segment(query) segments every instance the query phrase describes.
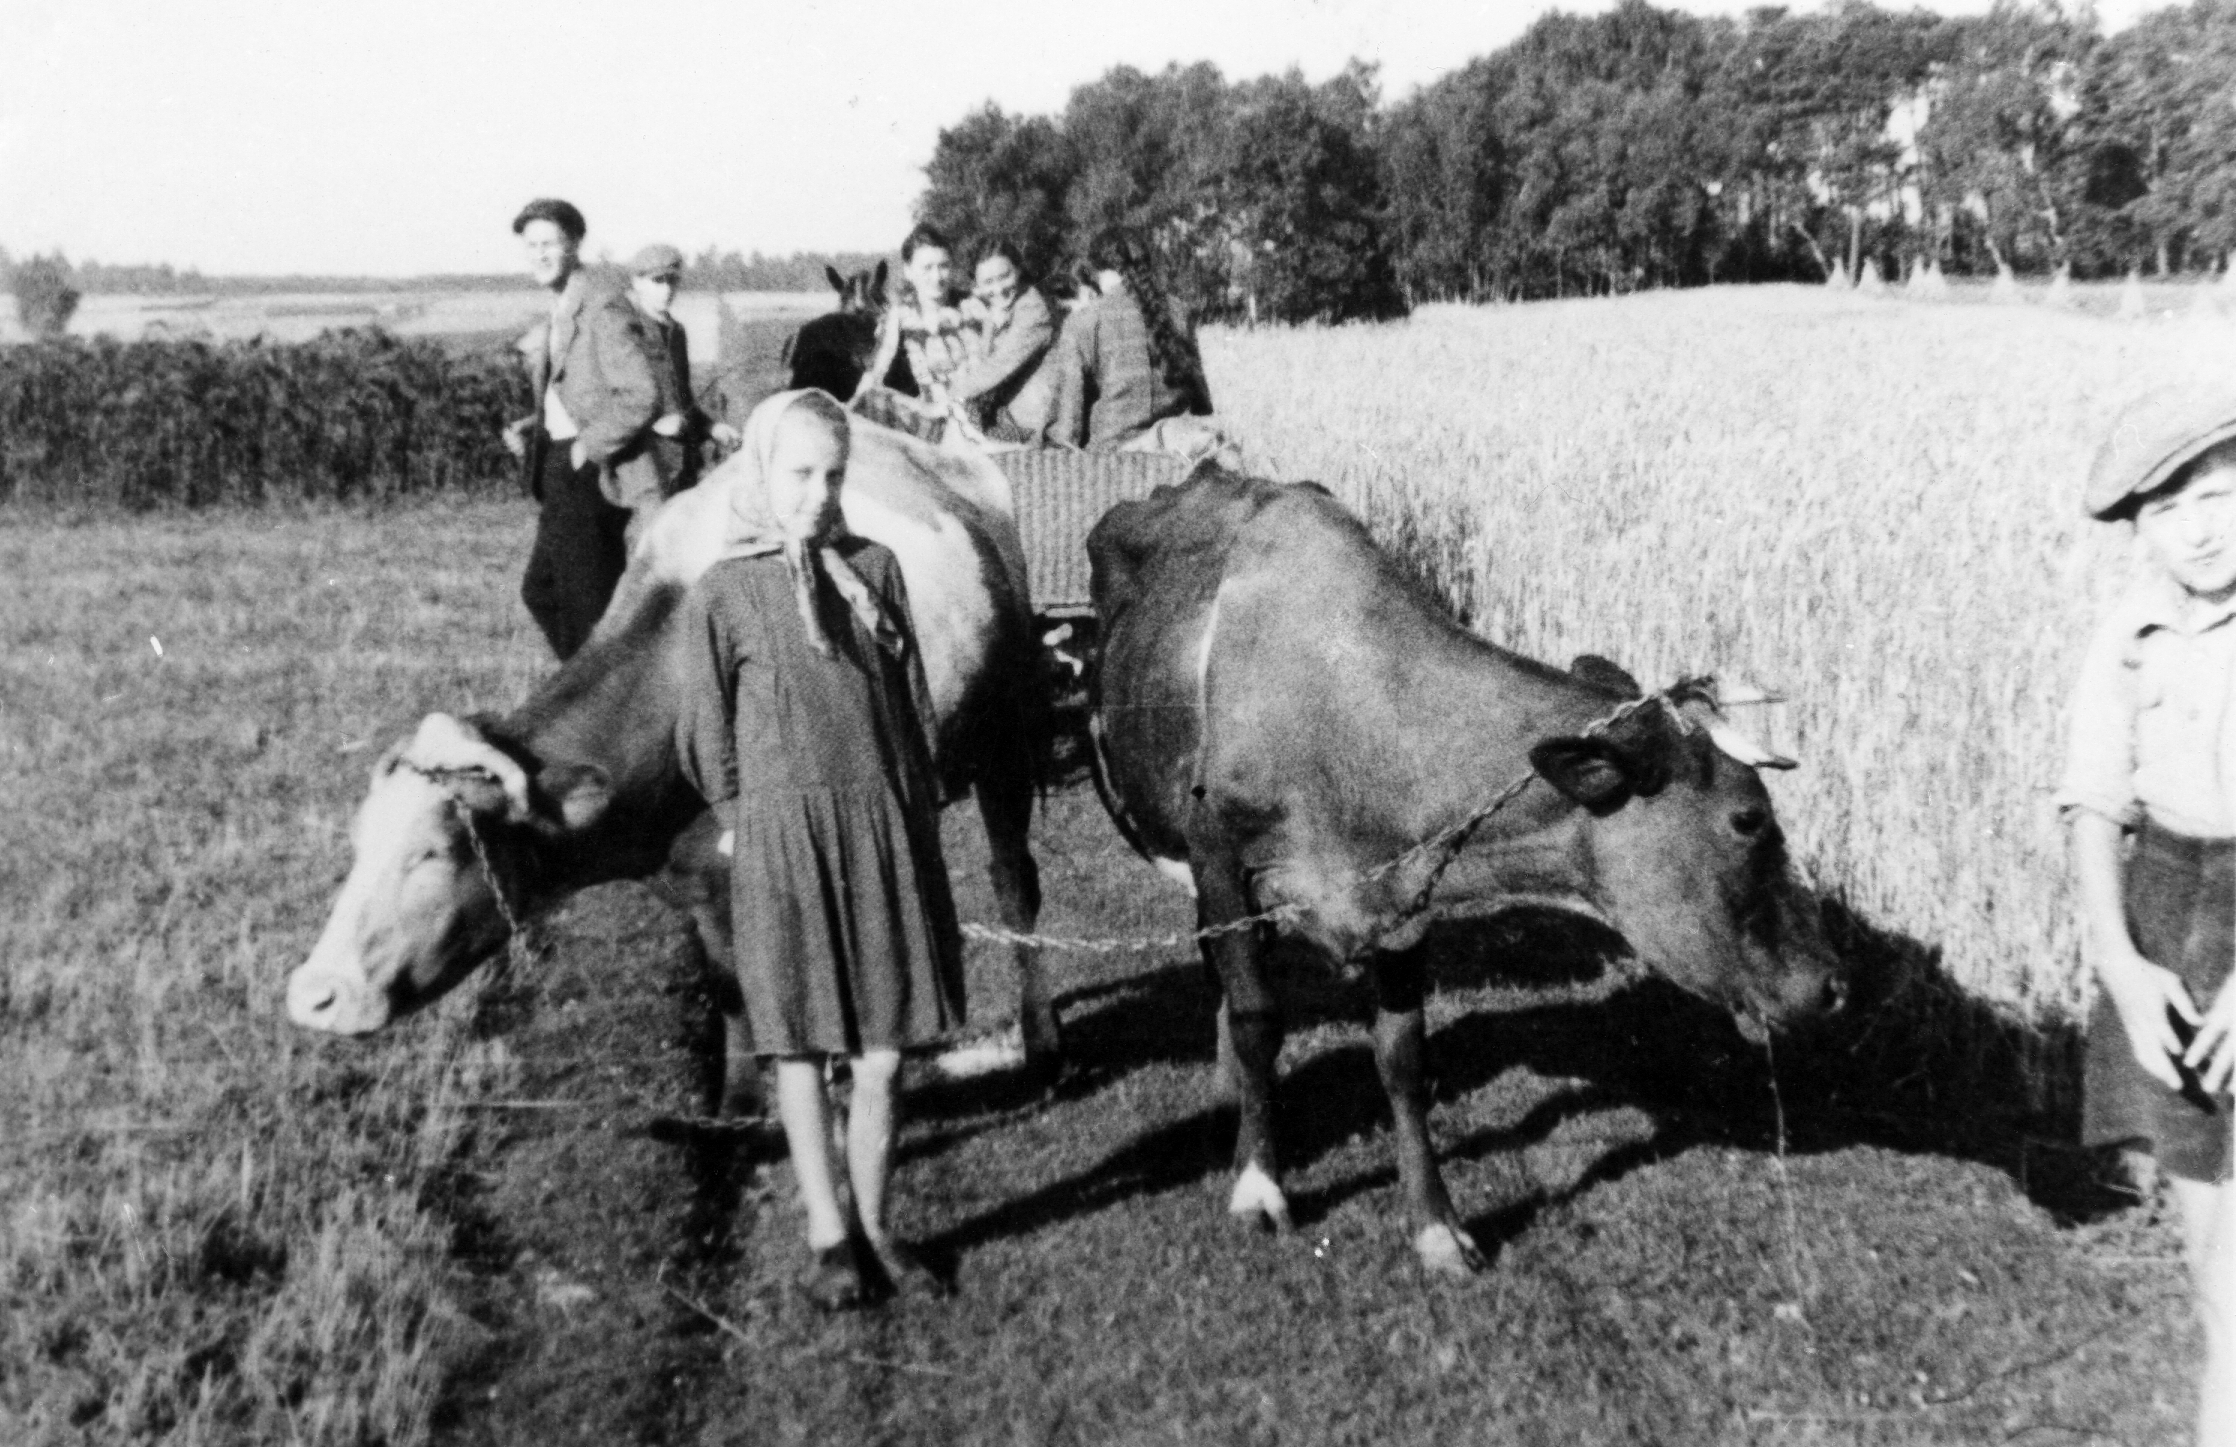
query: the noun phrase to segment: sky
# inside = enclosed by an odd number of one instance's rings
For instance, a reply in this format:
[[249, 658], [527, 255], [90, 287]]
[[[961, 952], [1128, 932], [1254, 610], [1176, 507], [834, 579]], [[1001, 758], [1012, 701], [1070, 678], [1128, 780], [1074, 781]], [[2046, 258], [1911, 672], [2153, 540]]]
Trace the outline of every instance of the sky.
[[[1078, 86], [1123, 63], [1147, 70], [1208, 59], [1232, 79], [1297, 68], [1318, 81], [1356, 57], [1379, 63], [1385, 98], [1395, 99], [1513, 38], [1550, 6], [1541, 0], [952, 0], [839, 4], [750, 0], [227, 0], [0, 0], [0, 246], [17, 255], [60, 248], [76, 261], [167, 262], [216, 274], [400, 275], [520, 270], [510, 218], [533, 195], [569, 197], [591, 222], [586, 251], [623, 257], [648, 240], [761, 252], [891, 249], [905, 232], [939, 130], [990, 100], [1010, 112], [1053, 113]], [[1739, 13], [1757, 0], [1679, 0], [1695, 13]], [[2107, 24], [2124, 22], [2144, 0], [2100, 0]], [[1930, 9], [1977, 13], [1988, 0], [1933, 0]], [[1595, 14], [1614, 0], [1573, 0], [1556, 8]]]

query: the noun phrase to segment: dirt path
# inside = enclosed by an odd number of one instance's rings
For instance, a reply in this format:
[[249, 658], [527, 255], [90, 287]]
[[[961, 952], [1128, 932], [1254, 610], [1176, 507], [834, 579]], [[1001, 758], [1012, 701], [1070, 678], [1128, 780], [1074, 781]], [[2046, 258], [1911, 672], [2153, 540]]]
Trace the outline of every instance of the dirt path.
[[721, 1354], [714, 1327], [682, 1301], [716, 1299], [729, 1234], [744, 1227], [732, 1169], [741, 1137], [704, 1123], [720, 1054], [718, 1025], [678, 926], [645, 890], [618, 886], [589, 892], [540, 927], [536, 961], [485, 994], [479, 1026], [499, 1039], [516, 1064], [501, 1095], [480, 1102], [476, 1129], [457, 1166], [450, 1208], [476, 1281], [470, 1293], [489, 1345], [445, 1406], [440, 1440], [462, 1443], [667, 1442], [695, 1436], [693, 1401]]

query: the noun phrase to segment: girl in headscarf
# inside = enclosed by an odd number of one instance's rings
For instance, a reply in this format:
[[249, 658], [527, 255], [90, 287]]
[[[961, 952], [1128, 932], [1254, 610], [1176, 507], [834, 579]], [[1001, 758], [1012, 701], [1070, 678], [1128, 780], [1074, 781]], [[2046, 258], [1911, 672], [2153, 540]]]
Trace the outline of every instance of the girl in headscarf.
[[[687, 777], [731, 825], [736, 970], [756, 1056], [775, 1059], [778, 1104], [806, 1212], [811, 1261], [801, 1283], [815, 1303], [832, 1310], [862, 1303], [866, 1266], [904, 1289], [938, 1284], [886, 1230], [885, 1201], [895, 1129], [895, 1085], [901, 1050], [951, 1032], [964, 1018], [960, 938], [939, 842], [928, 694], [901, 572], [890, 550], [847, 533], [837, 502], [849, 451], [847, 414], [823, 391], [790, 391], [766, 400], [746, 421], [723, 557], [690, 592], [684, 624], [691, 663], [678, 747]], [[854, 1219], [839, 1205], [824, 1066], [834, 1056], [851, 1060], [852, 1094], [843, 1147]]]

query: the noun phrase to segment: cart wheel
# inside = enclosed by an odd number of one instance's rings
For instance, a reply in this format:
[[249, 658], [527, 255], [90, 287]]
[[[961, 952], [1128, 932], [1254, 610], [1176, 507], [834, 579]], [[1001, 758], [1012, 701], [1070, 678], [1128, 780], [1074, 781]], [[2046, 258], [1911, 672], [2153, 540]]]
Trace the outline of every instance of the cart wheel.
[[1087, 730], [1091, 701], [1090, 683], [1100, 637], [1093, 615], [1081, 616], [1039, 615], [1035, 621], [1042, 652], [1042, 665], [1048, 689], [1052, 778], [1069, 777], [1075, 768], [1083, 768], [1089, 744]]

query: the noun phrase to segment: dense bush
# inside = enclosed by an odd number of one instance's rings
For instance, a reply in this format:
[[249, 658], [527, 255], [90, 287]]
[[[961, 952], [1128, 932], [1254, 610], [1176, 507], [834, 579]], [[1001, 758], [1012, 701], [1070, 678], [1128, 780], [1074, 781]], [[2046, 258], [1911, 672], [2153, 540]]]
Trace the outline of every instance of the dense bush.
[[80, 292], [70, 285], [70, 275], [61, 258], [35, 257], [9, 268], [8, 286], [14, 297], [19, 320], [27, 332], [36, 337], [57, 337], [63, 335], [81, 297]]
[[54, 340], [0, 349], [0, 500], [82, 503], [137, 508], [312, 499], [349, 499], [510, 485], [516, 467], [499, 442], [501, 425], [525, 403], [527, 387], [509, 353], [457, 355], [435, 342], [353, 328], [292, 345], [261, 342]]

